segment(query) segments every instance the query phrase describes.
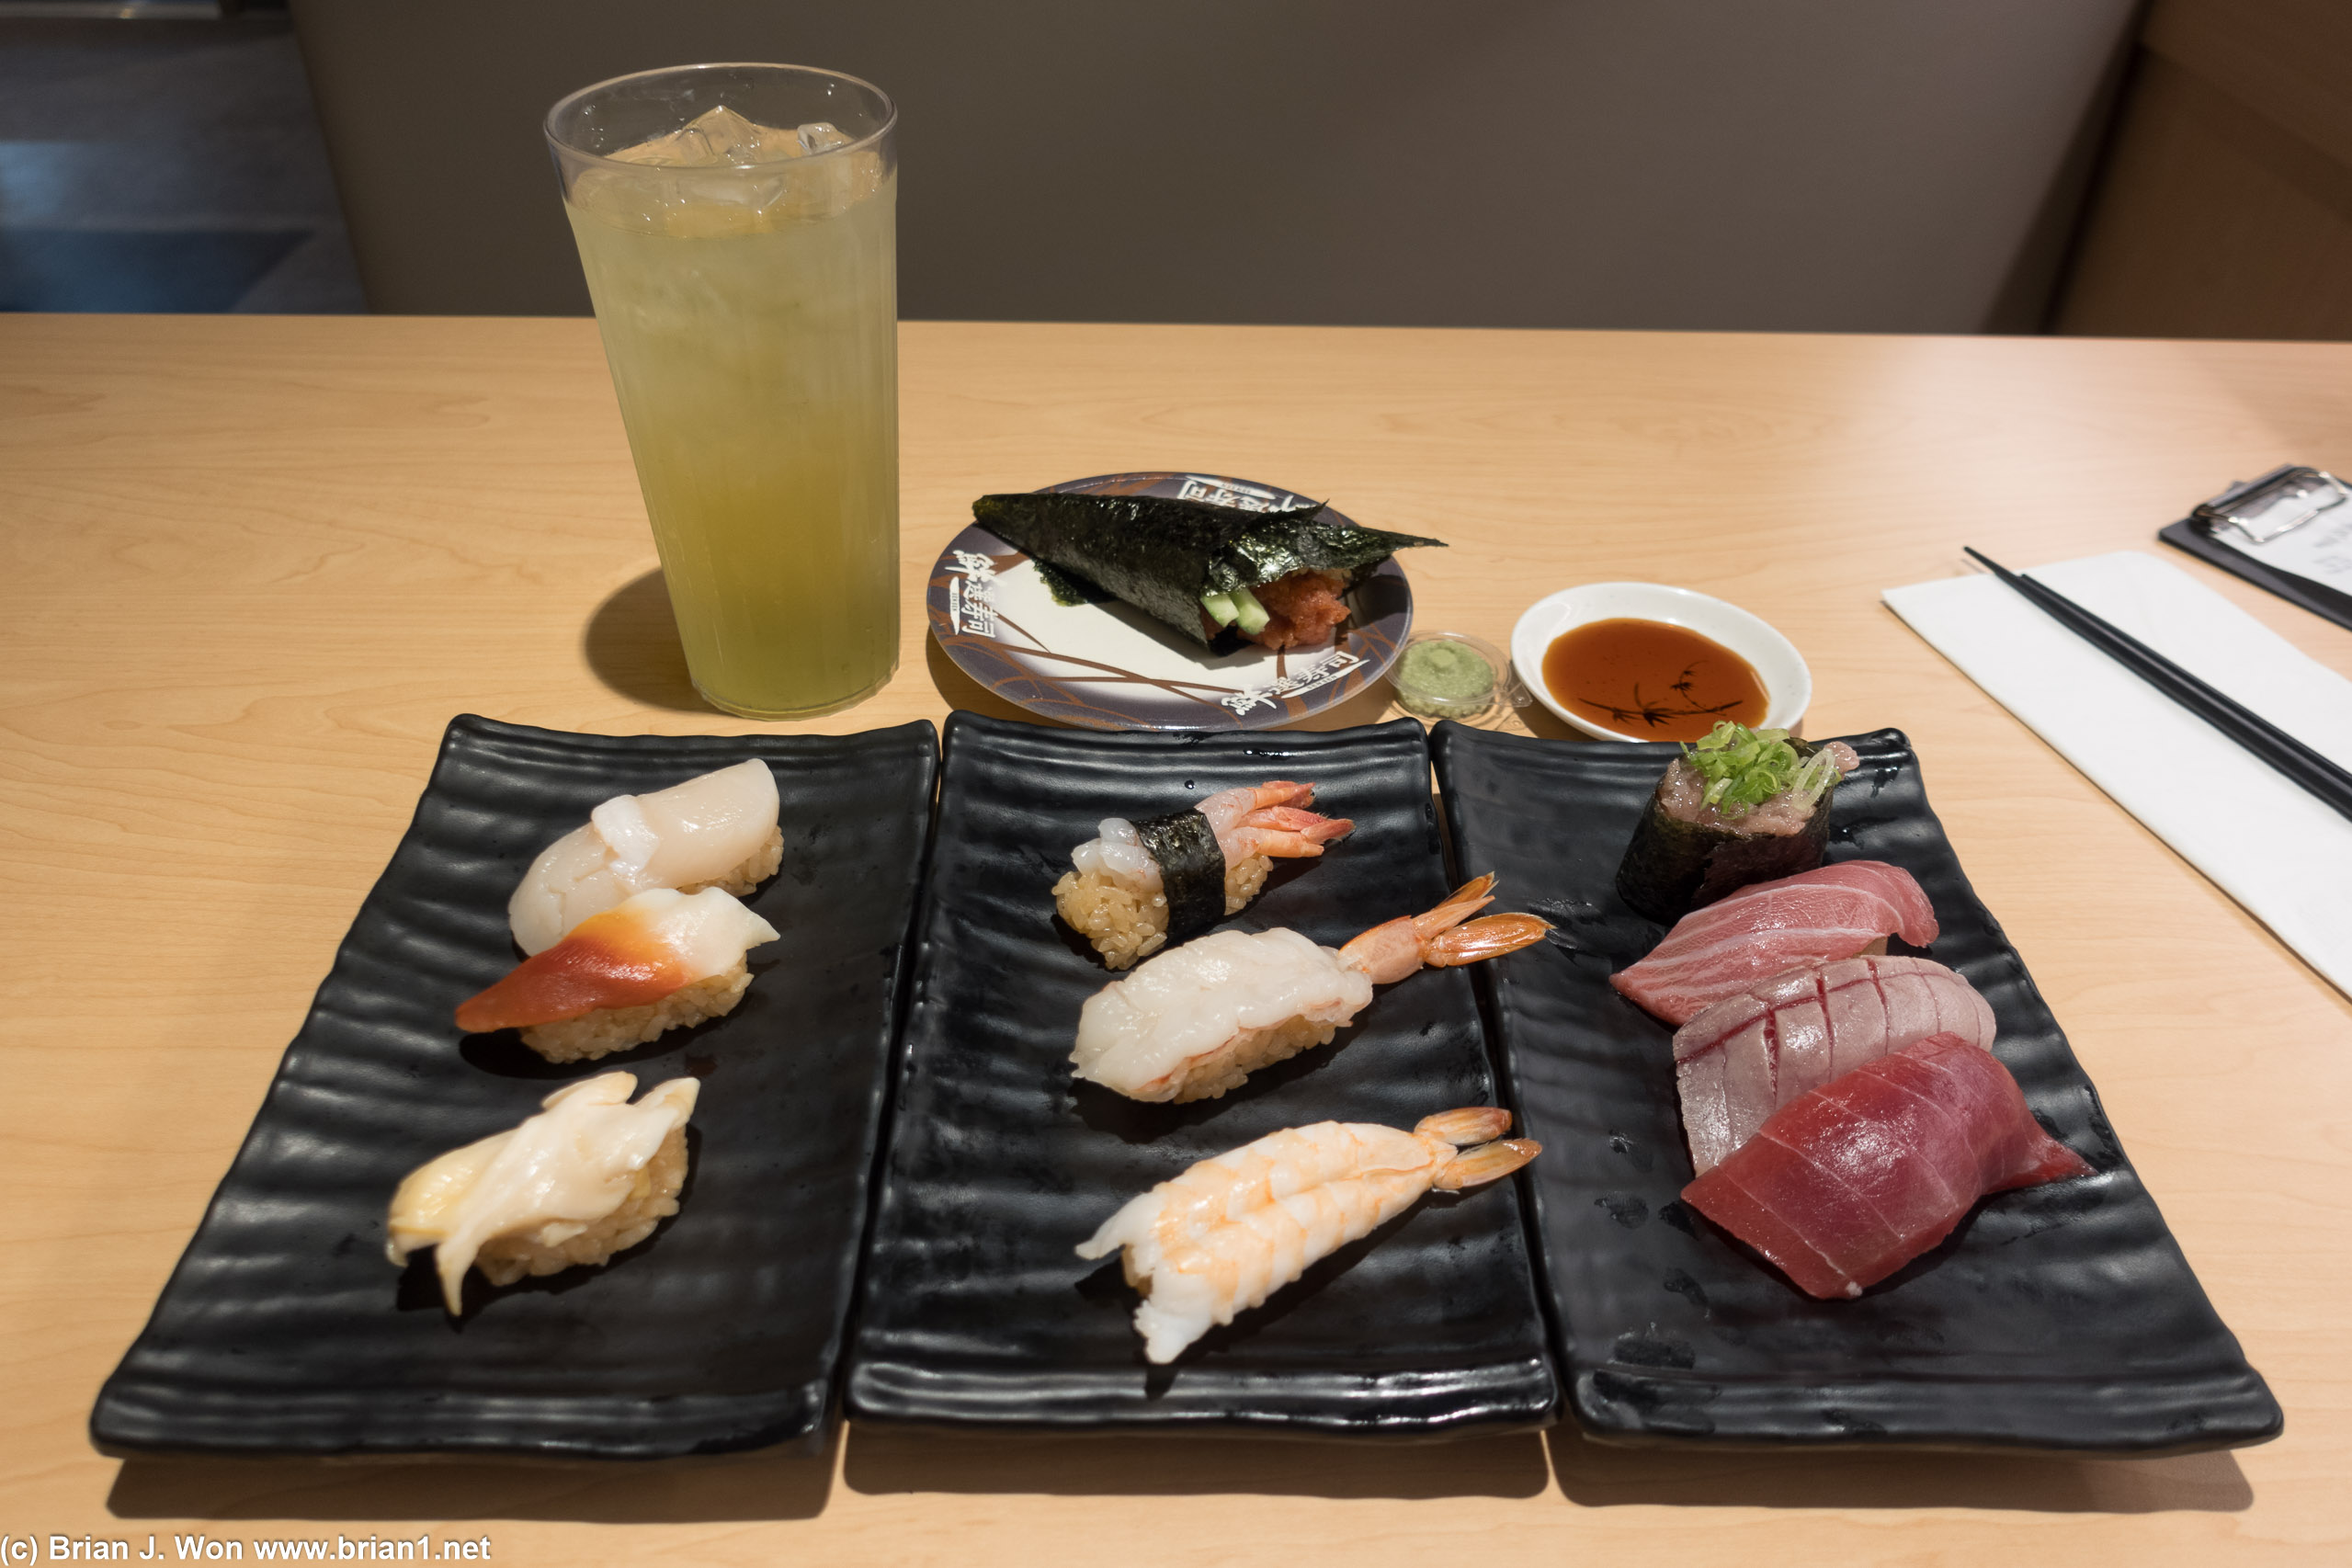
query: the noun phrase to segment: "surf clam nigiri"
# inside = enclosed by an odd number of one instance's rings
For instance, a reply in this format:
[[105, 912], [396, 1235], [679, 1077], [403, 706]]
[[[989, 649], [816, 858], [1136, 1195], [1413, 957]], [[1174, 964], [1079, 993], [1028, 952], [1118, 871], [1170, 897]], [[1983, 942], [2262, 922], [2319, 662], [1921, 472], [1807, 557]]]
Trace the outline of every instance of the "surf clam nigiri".
[[1312, 1264], [1378, 1228], [1432, 1189], [1458, 1190], [1505, 1177], [1541, 1153], [1533, 1141], [1502, 1140], [1512, 1120], [1507, 1109], [1471, 1107], [1428, 1117], [1408, 1131], [1377, 1124], [1326, 1122], [1281, 1131], [1194, 1165], [1121, 1206], [1076, 1252], [1090, 1260], [1121, 1248], [1124, 1277], [1145, 1296], [1133, 1317], [1150, 1362], [1166, 1364], [1214, 1324], [1225, 1324], [1301, 1277]]
[[540, 851], [508, 902], [510, 926], [517, 945], [528, 955], [545, 951], [583, 921], [652, 888], [667, 888], [691, 893], [711, 886], [740, 896], [776, 872], [780, 861], [779, 795], [767, 763], [756, 757], [644, 795], [612, 797], [593, 809], [589, 821]]
[[1274, 858], [1319, 858], [1324, 845], [1348, 835], [1354, 823], [1312, 813], [1314, 785], [1274, 779], [1259, 785], [1223, 790], [1179, 812], [1141, 820], [1104, 819], [1096, 836], [1072, 850], [1073, 871], [1062, 876], [1051, 889], [1061, 916], [1091, 942], [1111, 970], [1126, 969], [1170, 942], [1181, 942], [1245, 907], [1263, 888]]
[[669, 1028], [687, 1027], [733, 1011], [750, 983], [747, 950], [779, 937], [769, 924], [722, 890], [709, 888], [692, 894], [667, 889], [653, 889], [584, 921], [560, 942], [525, 960], [500, 981], [459, 1006], [455, 1021], [470, 1033], [519, 1028], [524, 1043], [552, 1062], [589, 1060], [652, 1040]]
[[1329, 1040], [1370, 1002], [1373, 985], [1397, 983], [1424, 967], [1456, 967], [1506, 954], [1540, 939], [1551, 927], [1534, 915], [1508, 914], [1469, 919], [1492, 901], [1493, 874], [1465, 883], [1431, 912], [1385, 922], [1332, 950], [1290, 929], [1218, 932], [1153, 957], [1085, 1003], [1072, 1059], [1076, 1075], [1137, 1100], [1180, 1103], [1221, 1096], [1256, 1071]]
[[1986, 1051], [1953, 1035], [1938, 1033], [1875, 1060], [1781, 1108], [1743, 1148], [1683, 1188], [1682, 1199], [1762, 1254], [1810, 1295], [1824, 1300], [1854, 1297], [1942, 1241], [1980, 1198], [1987, 1194], [2092, 1173], [2087, 1162], [2041, 1130], [2008, 1070]]
[[696, 1103], [699, 1084], [691, 1077], [666, 1081], [631, 1104], [637, 1079], [627, 1072], [613, 1072], [567, 1085], [544, 1098], [541, 1111], [509, 1130], [446, 1153], [412, 1172], [401, 1184], [389, 1208], [387, 1256], [397, 1266], [425, 1247], [436, 1248], [435, 1266], [449, 1313], [460, 1313], [463, 1276], [471, 1266], [499, 1286], [574, 1267], [596, 1267], [644, 1240], [665, 1217], [676, 1212], [689, 1162], [684, 1131]]

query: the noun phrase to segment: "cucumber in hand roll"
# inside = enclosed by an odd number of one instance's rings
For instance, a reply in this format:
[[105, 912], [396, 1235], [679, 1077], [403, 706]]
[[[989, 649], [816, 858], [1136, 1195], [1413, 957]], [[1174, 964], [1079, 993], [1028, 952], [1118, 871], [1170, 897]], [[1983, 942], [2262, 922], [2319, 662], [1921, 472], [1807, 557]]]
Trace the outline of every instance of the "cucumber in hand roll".
[[1342, 596], [1399, 548], [1442, 545], [1444, 541], [1369, 528], [1329, 518], [1321, 504], [1276, 512], [1260, 512], [1156, 496], [1040, 492], [985, 495], [973, 503], [974, 521], [1047, 566], [1085, 580], [1160, 620], [1205, 648], [1233, 638], [1274, 649], [1324, 644], [1349, 613]]
[[1801, 874], [1820, 866], [1827, 838], [1831, 801], [1836, 784], [1859, 763], [1856, 753], [1842, 742], [1807, 743], [1780, 729], [1755, 730], [1723, 721], [1669, 767], [1645, 807], [1616, 877], [1616, 888], [1630, 908], [1667, 925], [1751, 883]]

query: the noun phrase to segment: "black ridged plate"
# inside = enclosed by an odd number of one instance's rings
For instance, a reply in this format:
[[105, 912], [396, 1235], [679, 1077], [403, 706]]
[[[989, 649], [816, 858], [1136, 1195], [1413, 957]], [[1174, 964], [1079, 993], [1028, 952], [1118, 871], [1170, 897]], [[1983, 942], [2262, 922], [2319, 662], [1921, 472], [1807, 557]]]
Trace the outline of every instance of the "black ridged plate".
[[1073, 1250], [1128, 1199], [1204, 1158], [1284, 1128], [1332, 1119], [1407, 1126], [1443, 1108], [1498, 1103], [1473, 993], [1464, 971], [1425, 971], [1379, 993], [1355, 1027], [1219, 1098], [1184, 1106], [1142, 1104], [1072, 1078], [1069, 1057], [1082, 1001], [1114, 977], [1056, 917], [1049, 890], [1101, 818], [1162, 813], [1237, 784], [1291, 778], [1317, 785], [1316, 809], [1358, 824], [1319, 859], [1278, 866], [1263, 898], [1224, 925], [1250, 930], [1286, 925], [1335, 947], [1372, 924], [1434, 906], [1449, 891], [1429, 788], [1425, 733], [1411, 721], [1333, 733], [1185, 736], [1080, 733], [955, 715], [947, 729], [937, 847], [923, 915], [886, 1164], [846, 1387], [853, 1419], [1034, 1428], [1145, 1428], [1428, 1437], [1529, 1427], [1551, 1420], [1558, 1401], [1514, 1181], [1426, 1199], [1160, 1369], [1146, 1364], [1118, 1260], [1085, 1263]]
[[[470, 1452], [635, 1459], [823, 1440], [862, 1229], [904, 947], [925, 854], [937, 752], [927, 722], [851, 736], [601, 737], [521, 728], [467, 715], [452, 721], [412, 825], [359, 913], [233, 1164], [145, 1328], [99, 1396], [91, 1428], [101, 1450], [308, 1454]], [[505, 904], [530, 858], [606, 798], [660, 788], [753, 756], [771, 762], [782, 798], [783, 868], [747, 900], [785, 938], [752, 954], [752, 988], [729, 1016], [592, 1062], [549, 1065], [507, 1033], [465, 1037], [450, 1009], [516, 963]], [[641, 1090], [686, 1073], [703, 1079], [681, 1212], [611, 1263], [494, 1289], [470, 1272], [462, 1320], [445, 1314], [426, 1254], [396, 1269], [384, 1257], [386, 1205], [402, 1176], [435, 1154], [517, 1124], [557, 1086], [619, 1067], [636, 1074]]]
[[1531, 1170], [1538, 1228], [1574, 1414], [1594, 1437], [1610, 1441], [1699, 1440], [2161, 1452], [2244, 1445], [2278, 1435], [2281, 1411], [2216, 1314], [2105, 1119], [2096, 1096], [2016, 952], [1973, 892], [1926, 799], [1916, 756], [1895, 730], [1851, 739], [1863, 764], [1836, 794], [1829, 858], [1880, 858], [1911, 871], [1933, 902], [1942, 934], [1926, 954], [1960, 971], [1989, 1001], [1999, 1023], [1995, 1049], [2044, 1126], [2095, 1166], [2094, 1176], [1998, 1195], [1980, 1204], [1946, 1242], [1853, 1301], [1814, 1301], [1677, 1200], [1693, 1170], [1681, 1131], [1669, 1029], [1615, 993], [1607, 978], [1655, 945], [1663, 928], [1627, 911], [1611, 883], [1639, 812], [1676, 748], [1532, 740], [1440, 724], [1434, 746], [1449, 824], [1461, 862], [1506, 867], [1505, 888], [1560, 927], [1528, 961], [1487, 974], [1502, 1051], [1528, 1131], [1547, 1147]]

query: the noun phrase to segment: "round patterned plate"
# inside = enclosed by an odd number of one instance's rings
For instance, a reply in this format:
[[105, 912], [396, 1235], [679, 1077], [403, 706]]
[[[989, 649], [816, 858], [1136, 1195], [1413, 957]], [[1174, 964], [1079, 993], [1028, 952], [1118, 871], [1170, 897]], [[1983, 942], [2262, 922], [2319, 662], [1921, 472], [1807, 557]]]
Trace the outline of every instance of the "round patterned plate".
[[[1346, 597], [1353, 614], [1331, 645], [1276, 652], [1254, 646], [1220, 655], [1179, 637], [1152, 616], [1116, 600], [1072, 606], [1058, 603], [1028, 556], [976, 524], [963, 529], [939, 556], [927, 583], [926, 606], [933, 634], [960, 668], [995, 694], [1042, 716], [1089, 728], [1177, 731], [1253, 730], [1291, 723], [1353, 698], [1381, 678], [1401, 650], [1412, 623], [1412, 599], [1405, 575], [1394, 558], [1383, 562]], [[1223, 476], [1152, 471], [1099, 476], [1046, 487], [1062, 492], [1165, 496], [1261, 511], [1285, 509], [1305, 499], [1283, 489]]]

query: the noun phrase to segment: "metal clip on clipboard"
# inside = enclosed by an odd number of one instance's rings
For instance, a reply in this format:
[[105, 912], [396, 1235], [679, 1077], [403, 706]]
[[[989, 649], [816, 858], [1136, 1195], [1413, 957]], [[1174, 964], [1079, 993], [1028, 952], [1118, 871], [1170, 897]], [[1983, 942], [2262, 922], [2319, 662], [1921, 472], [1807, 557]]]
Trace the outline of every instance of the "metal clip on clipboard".
[[2352, 500], [2352, 490], [2330, 472], [2309, 466], [2285, 465], [2250, 482], [2238, 483], [2192, 509], [2191, 517], [2210, 534], [2225, 525], [2255, 545], [2267, 543], [2305, 525], [2327, 510]]
[[2352, 591], [2290, 569], [2260, 553], [2262, 549], [2325, 517], [2339, 518], [2352, 514], [2334, 510], [2352, 499], [2352, 487], [2324, 471], [2303, 465], [2288, 465], [2229, 488], [2194, 507], [2189, 516], [2159, 530], [2160, 540], [2347, 629], [2352, 629]]

